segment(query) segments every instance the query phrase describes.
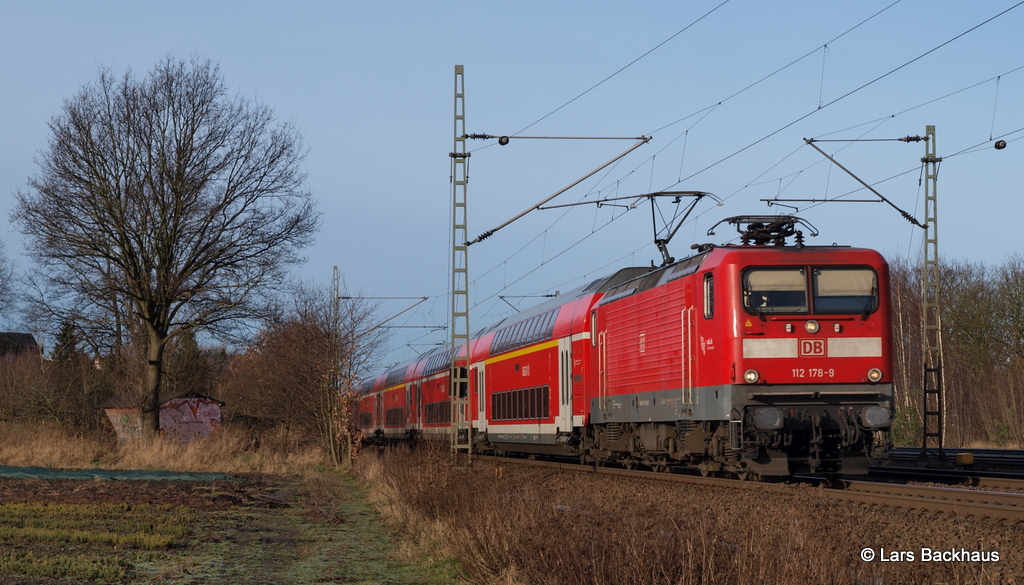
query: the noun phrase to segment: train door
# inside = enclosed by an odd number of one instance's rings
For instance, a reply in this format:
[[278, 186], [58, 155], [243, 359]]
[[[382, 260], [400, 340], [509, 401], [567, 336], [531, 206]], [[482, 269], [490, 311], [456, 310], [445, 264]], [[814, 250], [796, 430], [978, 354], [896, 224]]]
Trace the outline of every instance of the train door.
[[608, 385], [607, 376], [607, 331], [602, 331], [597, 335], [598, 353], [598, 407], [603, 413], [607, 411]]
[[384, 393], [382, 389], [375, 394], [375, 431], [378, 430], [384, 432], [385, 419], [384, 414]]
[[413, 405], [412, 398], [414, 393], [413, 389], [414, 385], [413, 383], [407, 383], [405, 390], [405, 399], [403, 404], [405, 411], [405, 426], [407, 431], [412, 429], [414, 420], [413, 411]]
[[558, 340], [559, 368], [558, 384], [559, 388], [559, 407], [558, 414], [555, 420], [556, 432], [569, 432], [573, 429], [572, 418], [572, 354], [571, 337], [563, 337]]
[[422, 397], [422, 386], [420, 381], [416, 381], [414, 388], [414, 394], [412, 407], [415, 411], [415, 418], [417, 425], [417, 429], [422, 432], [424, 425], [423, 400]]
[[487, 431], [486, 402], [486, 394], [485, 373], [484, 364], [480, 363], [471, 367], [472, 374], [471, 374], [475, 389], [476, 395], [476, 402], [475, 407], [477, 414], [475, 428], [483, 431]]
[[682, 355], [680, 377], [681, 375], [682, 403], [685, 407], [696, 404], [694, 372], [696, 362], [696, 352], [698, 348], [696, 337], [695, 308], [691, 305], [685, 307], [681, 312], [680, 318], [681, 322], [681, 350]]

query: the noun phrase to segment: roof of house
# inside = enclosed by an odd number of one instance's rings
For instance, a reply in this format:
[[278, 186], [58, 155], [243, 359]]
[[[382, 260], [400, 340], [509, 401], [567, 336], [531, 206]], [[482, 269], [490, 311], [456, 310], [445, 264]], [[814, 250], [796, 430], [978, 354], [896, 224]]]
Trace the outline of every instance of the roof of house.
[[0, 355], [30, 351], [38, 351], [38, 345], [33, 336], [29, 333], [7, 332], [0, 332]]
[[[207, 400], [217, 403], [220, 406], [225, 406], [225, 403], [211, 397], [195, 392], [190, 391], [188, 392], [175, 392], [161, 393], [159, 397], [160, 404], [163, 405], [172, 400], [182, 398], [195, 398]], [[135, 407], [135, 403], [127, 396], [118, 396], [105, 401], [96, 406], [98, 409], [119, 408], [131, 408]]]
[[161, 404], [165, 404], [171, 400], [182, 398], [195, 398], [202, 399], [214, 402], [221, 406], [225, 406], [225, 403], [216, 399], [193, 391], [187, 392], [165, 393], [160, 394], [159, 399]]

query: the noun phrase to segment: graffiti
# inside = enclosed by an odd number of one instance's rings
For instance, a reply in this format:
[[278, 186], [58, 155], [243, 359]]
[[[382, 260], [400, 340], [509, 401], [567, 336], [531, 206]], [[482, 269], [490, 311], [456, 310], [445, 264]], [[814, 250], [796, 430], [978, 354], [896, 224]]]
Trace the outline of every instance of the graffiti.
[[179, 437], [183, 441], [188, 441], [198, 437], [205, 437], [212, 433], [220, 424], [221, 413], [220, 404], [216, 401], [205, 398], [183, 398], [170, 399], [162, 405], [160, 413], [160, 430], [167, 435]]
[[117, 439], [119, 444], [124, 444], [141, 435], [142, 429], [142, 422], [140, 412], [136, 409], [106, 408], [105, 412], [116, 433]]

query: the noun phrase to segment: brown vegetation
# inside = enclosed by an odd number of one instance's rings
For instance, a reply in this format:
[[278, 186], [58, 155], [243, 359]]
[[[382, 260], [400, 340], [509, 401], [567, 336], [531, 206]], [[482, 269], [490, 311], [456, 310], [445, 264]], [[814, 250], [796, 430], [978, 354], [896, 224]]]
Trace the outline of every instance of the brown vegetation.
[[156, 433], [165, 353], [173, 338], [200, 330], [228, 332], [244, 320], [263, 314], [268, 299], [285, 287], [290, 266], [301, 261], [300, 250], [311, 242], [320, 220], [300, 166], [306, 152], [300, 133], [289, 123], [278, 123], [270, 108], [230, 94], [217, 64], [197, 57], [188, 61], [168, 57], [157, 63], [144, 79], [101, 68], [99, 78], [65, 101], [60, 113], [51, 120], [48, 147], [38, 155], [39, 172], [28, 180], [28, 190], [18, 192], [12, 218], [26, 238], [27, 248], [44, 279], [36, 305], [41, 312], [104, 325], [105, 332], [119, 338], [124, 330], [137, 333], [137, 346], [144, 349], [147, 428]]
[[[313, 448], [321, 450], [329, 464], [342, 465], [358, 445], [357, 430], [350, 419], [349, 406], [353, 392], [352, 382], [372, 366], [371, 358], [385, 339], [384, 330], [373, 328], [374, 306], [358, 299], [335, 299], [334, 291], [326, 287], [297, 287], [292, 306], [267, 320], [251, 345], [242, 352], [230, 356], [224, 349], [199, 348], [193, 335], [181, 334], [170, 343], [162, 385], [169, 390], [203, 394], [226, 403], [223, 425], [231, 428], [230, 440], [271, 446], [272, 450], [281, 447], [281, 438], [286, 436], [289, 450]], [[147, 396], [143, 345], [131, 343], [110, 354], [89, 358], [76, 328], [66, 323], [60, 330], [51, 360], [29, 353], [0, 358], [0, 423], [15, 425], [49, 424], [61, 428], [61, 435], [100, 437], [113, 431], [99, 406], [110, 400], [124, 406], [144, 406]], [[150, 436], [151, 445], [173, 445]]]
[[358, 431], [351, 416], [355, 381], [372, 367], [371, 357], [377, 354], [385, 339], [384, 331], [372, 325], [375, 306], [359, 299], [335, 297], [339, 292], [323, 288], [304, 286], [296, 289], [291, 310], [269, 322], [245, 352], [233, 359], [219, 389], [219, 398], [229, 404], [236, 416], [258, 423], [263, 429], [269, 425], [284, 428], [317, 440], [333, 464], [347, 464], [358, 443]]
[[[468, 469], [454, 468], [447, 452], [392, 450], [360, 456], [358, 470], [387, 518], [419, 545], [414, 554], [452, 555], [459, 561], [469, 582], [485, 585], [699, 584], [888, 583], [1003, 583], [1022, 578], [1024, 530], [992, 521], [923, 514], [893, 509], [875, 509], [828, 499], [815, 488], [800, 485], [782, 493], [759, 486], [747, 491], [641, 479], [615, 477], [480, 461]], [[859, 552], [864, 548], [919, 552], [921, 547], [1000, 551], [1002, 563], [863, 562]]]
[[188, 443], [161, 437], [147, 437], [119, 446], [111, 435], [95, 432], [77, 433], [56, 424], [25, 425], [3, 424], [0, 428], [0, 465], [19, 466], [37, 466], [59, 469], [81, 469], [85, 468], [163, 470], [186, 472], [216, 472], [234, 474], [259, 474], [296, 475], [319, 466], [329, 465], [330, 461], [323, 449], [301, 435], [291, 434], [281, 428], [258, 437], [243, 428], [229, 428], [204, 439]]
[[165, 469], [196, 472], [229, 471], [234, 478], [202, 481], [19, 479], [0, 479], [0, 583], [31, 583], [35, 585], [94, 582], [189, 583], [422, 583], [454, 583], [449, 562], [431, 566], [391, 558], [393, 543], [366, 502], [362, 491], [348, 475], [328, 470], [329, 459], [322, 448], [296, 445], [296, 438], [277, 432], [255, 443], [251, 436], [231, 430], [188, 444], [161, 439], [148, 439], [119, 447], [104, 437], [72, 435], [59, 425], [0, 425], [0, 465], [43, 465], [59, 468], [87, 467]]
[[[942, 326], [942, 353], [945, 447], [985, 445], [1000, 447], [1018, 447], [1024, 445], [1024, 354], [1024, 258], [1012, 255], [1001, 266], [991, 267], [959, 261], [947, 261], [941, 265], [940, 319]], [[921, 354], [921, 290], [919, 269], [901, 258], [892, 261], [895, 377], [895, 399], [897, 404], [896, 439], [899, 444], [920, 444], [923, 361]]]

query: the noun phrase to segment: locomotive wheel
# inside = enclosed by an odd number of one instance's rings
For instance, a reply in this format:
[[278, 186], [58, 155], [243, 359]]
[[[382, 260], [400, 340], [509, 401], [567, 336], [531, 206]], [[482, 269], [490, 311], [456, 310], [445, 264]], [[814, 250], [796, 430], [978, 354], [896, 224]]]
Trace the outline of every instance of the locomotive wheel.
[[649, 464], [652, 471], [658, 473], [666, 472], [670, 471], [668, 464], [667, 458], [661, 458], [654, 461]]
[[746, 468], [741, 471], [736, 473], [736, 477], [741, 481], [751, 481], [756, 482], [760, 481], [760, 476], [748, 468]]

